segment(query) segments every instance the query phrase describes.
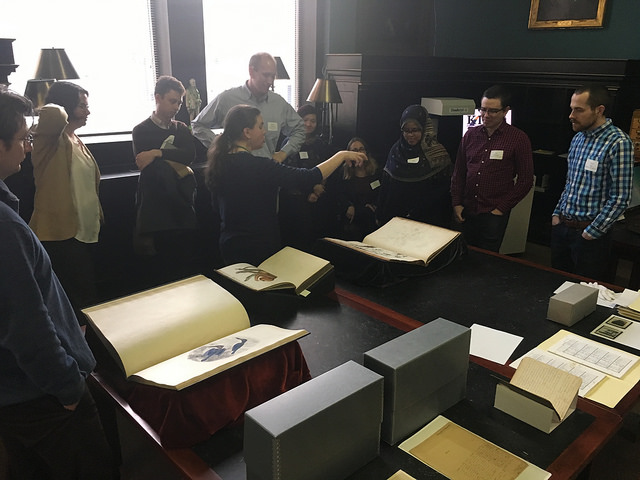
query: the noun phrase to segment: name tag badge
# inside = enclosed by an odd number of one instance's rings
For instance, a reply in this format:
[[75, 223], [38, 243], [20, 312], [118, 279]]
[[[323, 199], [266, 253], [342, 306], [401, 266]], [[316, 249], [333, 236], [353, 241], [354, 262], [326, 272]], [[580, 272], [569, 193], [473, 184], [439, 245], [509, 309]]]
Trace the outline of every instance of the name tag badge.
[[277, 132], [278, 130], [278, 123], [276, 122], [269, 122], [268, 121], [267, 126], [268, 131], [273, 132]]
[[503, 158], [504, 151], [502, 150], [492, 150], [490, 153], [490, 159], [495, 160], [502, 160]]
[[418, 157], [414, 157], [416, 158], [411, 158], [407, 159], [407, 162], [410, 164], [415, 164], [419, 163], [420, 158]]
[[585, 171], [596, 172], [597, 170], [599, 161], [591, 159], [587, 159], [585, 166]]
[[370, 185], [371, 189], [374, 190], [379, 187], [381, 183], [380, 182], [379, 180], [376, 180], [370, 183]]
[[300, 159], [308, 159], [309, 157], [308, 152], [304, 151], [300, 152], [299, 151], [299, 155]]

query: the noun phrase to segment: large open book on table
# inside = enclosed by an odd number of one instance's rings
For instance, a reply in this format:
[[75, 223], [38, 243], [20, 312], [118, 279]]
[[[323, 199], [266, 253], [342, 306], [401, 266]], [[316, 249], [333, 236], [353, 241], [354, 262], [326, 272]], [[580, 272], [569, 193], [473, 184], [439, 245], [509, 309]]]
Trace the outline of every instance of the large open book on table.
[[332, 238], [325, 238], [324, 240], [359, 252], [383, 261], [416, 264], [425, 266], [444, 249], [460, 236], [459, 232], [404, 218], [395, 217], [378, 229], [365, 237], [362, 242], [354, 241], [348, 241]]
[[180, 390], [243, 362], [307, 334], [306, 330], [289, 330], [270, 325], [258, 325], [251, 327], [246, 310], [235, 297], [211, 280], [203, 276], [196, 276], [95, 306], [83, 310], [91, 326], [121, 368], [127, 378], [134, 381], [166, 388]]
[[257, 266], [244, 263], [235, 264], [216, 270], [220, 274], [252, 290], [260, 291], [292, 289], [296, 294], [306, 296], [312, 287], [332, 271], [333, 267], [329, 261], [291, 247], [285, 247], [261, 263]]

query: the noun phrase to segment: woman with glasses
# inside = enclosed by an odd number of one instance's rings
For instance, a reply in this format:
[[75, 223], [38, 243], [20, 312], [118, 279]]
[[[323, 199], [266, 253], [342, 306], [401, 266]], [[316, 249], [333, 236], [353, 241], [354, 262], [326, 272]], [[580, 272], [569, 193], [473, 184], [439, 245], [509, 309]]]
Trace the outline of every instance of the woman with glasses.
[[451, 217], [451, 203], [449, 189], [451, 170], [451, 160], [446, 150], [437, 140], [435, 130], [426, 109], [420, 105], [411, 105], [404, 110], [400, 120], [401, 134], [399, 139], [391, 148], [383, 171], [377, 215], [379, 224], [383, 225], [395, 216], [404, 217], [438, 226], [449, 227]]
[[60, 280], [81, 322], [83, 317], [79, 310], [96, 302], [93, 248], [97, 242], [102, 221], [102, 211], [98, 195], [100, 173], [94, 157], [75, 132], [86, 124], [89, 115], [88, 92], [77, 84], [61, 81], [53, 83], [45, 100], [46, 104], [40, 111], [38, 124], [35, 129], [32, 158], [35, 187], [34, 209], [30, 222], [30, 226], [42, 243], [50, 256], [53, 268]]
[[344, 165], [343, 170], [343, 176], [339, 188], [339, 207], [341, 226], [341, 235], [343, 239], [361, 241], [367, 235], [377, 228], [376, 218], [375, 214], [380, 184], [380, 179], [377, 162], [371, 155], [365, 141], [358, 137], [354, 137], [348, 143], [347, 150], [365, 154], [366, 158], [362, 166]]

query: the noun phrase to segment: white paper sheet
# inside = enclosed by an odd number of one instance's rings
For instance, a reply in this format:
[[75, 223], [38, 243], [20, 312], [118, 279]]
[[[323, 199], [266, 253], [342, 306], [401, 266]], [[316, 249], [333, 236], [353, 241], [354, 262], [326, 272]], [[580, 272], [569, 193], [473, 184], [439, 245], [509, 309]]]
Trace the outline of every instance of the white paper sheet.
[[471, 325], [471, 339], [470, 354], [504, 365], [509, 359], [523, 338], [512, 334], [477, 324]]

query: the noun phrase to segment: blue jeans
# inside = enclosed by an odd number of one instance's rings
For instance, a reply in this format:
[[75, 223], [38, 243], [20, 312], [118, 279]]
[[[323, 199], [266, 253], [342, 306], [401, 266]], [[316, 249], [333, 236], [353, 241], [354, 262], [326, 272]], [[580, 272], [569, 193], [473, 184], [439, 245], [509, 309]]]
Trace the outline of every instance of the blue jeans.
[[582, 229], [569, 227], [563, 223], [552, 226], [551, 243], [551, 257], [552, 267], [572, 273], [593, 279], [606, 281], [606, 274], [611, 246], [611, 230], [598, 239], [587, 240], [582, 237]]
[[494, 215], [489, 212], [475, 215], [468, 214], [464, 216], [465, 220], [462, 225], [465, 239], [468, 244], [491, 251], [498, 252], [502, 243], [509, 219], [509, 213], [502, 215]]

